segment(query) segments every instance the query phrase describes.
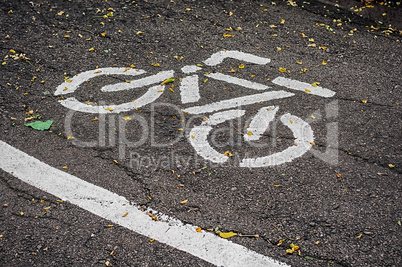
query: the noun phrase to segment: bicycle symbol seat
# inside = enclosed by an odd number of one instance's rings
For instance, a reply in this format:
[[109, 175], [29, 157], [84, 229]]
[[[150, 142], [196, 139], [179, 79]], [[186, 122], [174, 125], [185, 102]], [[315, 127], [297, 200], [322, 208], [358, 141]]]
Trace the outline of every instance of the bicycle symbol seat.
[[[213, 113], [199, 125], [192, 128], [187, 138], [198, 154], [207, 160], [217, 163], [224, 163], [230, 158], [214, 149], [207, 140], [213, 126], [243, 116], [246, 111], [237, 109], [238, 107], [271, 100], [292, 97], [296, 94], [283, 90], [272, 91], [270, 86], [217, 72], [202, 74], [208, 78], [233, 84], [257, 91], [258, 93], [225, 100], [200, 106], [192, 106], [181, 110], [187, 114], [204, 114]], [[59, 101], [65, 107], [72, 110], [89, 113], [117, 113], [126, 112], [144, 106], [157, 100], [164, 91], [166, 86], [163, 81], [174, 77], [174, 70], [168, 70], [146, 77], [135, 80], [103, 86], [100, 90], [104, 92], [112, 92], [136, 89], [149, 87], [145, 93], [134, 101], [115, 105], [102, 105], [96, 106], [81, 102], [73, 96]], [[286, 113], [280, 117], [280, 121], [292, 131], [297, 146], [292, 146], [282, 151], [264, 157], [246, 158], [240, 162], [239, 167], [263, 167], [277, 165], [290, 161], [301, 156], [311, 148], [314, 136], [310, 125], [299, 117]], [[139, 76], [145, 74], [144, 70], [129, 68], [112, 67], [110, 68], [101, 68], [83, 72], [58, 86], [55, 95], [62, 95], [73, 94], [81, 84], [90, 79], [104, 75], [118, 75]], [[202, 69], [196, 65], [189, 65], [181, 68], [182, 72], [187, 75], [180, 82], [180, 96], [182, 104], [195, 103], [200, 100], [199, 75], [196, 73]], [[260, 109], [252, 119], [247, 129], [248, 134], [243, 135], [244, 140], [248, 142], [259, 140], [274, 119], [279, 108], [275, 106], [268, 106]], [[230, 58], [259, 65], [265, 65], [270, 63], [270, 59], [257, 56], [237, 51], [221, 51], [211, 55], [208, 59], [203, 62], [206, 66], [216, 66], [223, 62], [226, 58]], [[273, 84], [293, 90], [300, 91], [326, 98], [334, 96], [334, 91], [317, 86], [315, 87], [307, 83], [282, 77], [278, 77], [272, 80]]]

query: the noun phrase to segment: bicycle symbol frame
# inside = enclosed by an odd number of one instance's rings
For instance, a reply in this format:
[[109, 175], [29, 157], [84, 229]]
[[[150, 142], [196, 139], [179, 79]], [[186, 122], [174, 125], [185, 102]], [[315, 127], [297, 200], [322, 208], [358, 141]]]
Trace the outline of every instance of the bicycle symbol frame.
[[[217, 163], [225, 163], [230, 158], [212, 147], [207, 140], [213, 126], [243, 116], [246, 111], [237, 109], [238, 107], [267, 101], [295, 96], [295, 94], [284, 90], [270, 91], [271, 87], [264, 84], [253, 82], [217, 72], [217, 73], [202, 74], [209, 78], [222, 81], [258, 91], [258, 93], [225, 100], [200, 106], [194, 106], [182, 109], [187, 114], [202, 114], [213, 113], [200, 125], [194, 126], [187, 137], [190, 143], [198, 154], [205, 159]], [[174, 77], [174, 70], [160, 72], [154, 75], [130, 81], [103, 86], [100, 90], [104, 92], [114, 92], [146, 87], [150, 86], [145, 94], [135, 100], [117, 105], [103, 105], [95, 106], [78, 101], [74, 96], [59, 100], [60, 104], [69, 109], [87, 113], [103, 113], [108, 114], [125, 112], [136, 109], [151, 103], [158, 99], [164, 91], [166, 86], [161, 84], [165, 80]], [[280, 117], [281, 122], [291, 130], [295, 138], [296, 146], [289, 147], [282, 151], [267, 156], [252, 158], [245, 158], [240, 162], [239, 167], [264, 167], [277, 165], [292, 161], [306, 153], [312, 146], [314, 136], [310, 125], [299, 117], [286, 113]], [[113, 67], [85, 71], [59, 85], [56, 90], [55, 96], [73, 94], [81, 84], [90, 79], [105, 75], [118, 75], [139, 76], [147, 72], [140, 69]], [[201, 68], [195, 65], [189, 65], [181, 68], [182, 72], [187, 75], [180, 82], [180, 95], [182, 104], [195, 103], [200, 100], [199, 77], [197, 73]], [[244, 134], [243, 139], [248, 142], [258, 140], [268, 128], [270, 124], [274, 119], [279, 107], [273, 106], [268, 106], [260, 109], [252, 119], [246, 131], [252, 135]], [[270, 63], [270, 59], [238, 51], [221, 51], [211, 55], [208, 59], [203, 62], [207, 66], [217, 66], [227, 58], [231, 58], [258, 65], [265, 65]], [[319, 86], [315, 87], [307, 83], [282, 77], [278, 77], [272, 80], [273, 84], [293, 90], [300, 91], [326, 98], [334, 96], [336, 92]]]

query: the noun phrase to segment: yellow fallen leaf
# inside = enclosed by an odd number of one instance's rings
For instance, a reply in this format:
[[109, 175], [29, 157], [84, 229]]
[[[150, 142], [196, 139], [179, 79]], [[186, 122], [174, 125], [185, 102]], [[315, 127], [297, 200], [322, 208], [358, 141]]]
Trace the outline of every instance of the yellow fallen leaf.
[[122, 216], [122, 217], [126, 217], [128, 214], [128, 212], [127, 212], [123, 215]]
[[367, 103], [367, 100], [362, 100], [362, 103]]
[[72, 136], [68, 136], [67, 138], [68, 140], [73, 139], [75, 138]]
[[293, 122], [294, 121], [290, 120], [290, 123], [293, 124]]
[[390, 164], [388, 164], [389, 168], [394, 168], [395, 166], [396, 165]]
[[64, 169], [68, 169], [68, 167], [66, 166], [61, 167]]
[[48, 210], [52, 207], [46, 207], [43, 209]]
[[310, 93], [312, 91], [306, 88], [305, 91]]
[[234, 155], [228, 151], [227, 151], [223, 153], [226, 157], [227, 156], [231, 157]]
[[126, 120], [132, 120], [132, 118], [128, 116], [124, 116], [123, 119]]
[[98, 118], [98, 117], [93, 118], [95, 119], [91, 119], [94, 121], [100, 120]]
[[322, 62], [322, 65], [327, 65], [326, 61], [324, 59]]
[[276, 51], [281, 51], [283, 49], [279, 47], [275, 48], [278, 50]]
[[225, 34], [223, 34], [223, 37], [235, 37], [235, 35]]
[[313, 115], [311, 115], [311, 118], [313, 119], [317, 118]]
[[313, 42], [314, 42], [314, 39], [313, 38], [309, 38], [308, 41]]
[[297, 64], [302, 65], [302, 62], [300, 62], [296, 61]]
[[145, 32], [139, 31], [136, 32], [137, 35], [142, 34]]
[[151, 243], [155, 241], [155, 239], [151, 239], [150, 241]]
[[186, 204], [188, 201], [188, 199], [181, 201], [180, 204]]
[[183, 128], [179, 128], [178, 131], [183, 131]]
[[90, 48], [89, 50], [88, 48], [88, 51], [92, 51], [91, 52], [96, 50], [94, 48]]
[[362, 237], [362, 233], [361, 233], [355, 238], [360, 239]]
[[107, 108], [108, 111], [113, 111], [115, 109]]
[[284, 68], [280, 67], [279, 70], [279, 72], [283, 72], [281, 73], [287, 72], [286, 68]]
[[253, 134], [250, 130], [248, 133], [247, 131], [247, 135], [250, 136]]
[[114, 163], [117, 164], [118, 164], [118, 161], [117, 160], [113, 160]]
[[242, 64], [238, 66], [241, 70], [242, 69], [245, 67], [244, 64]]
[[201, 227], [199, 227], [195, 230], [198, 232], [201, 232], [202, 228], [201, 230]]
[[222, 233], [224, 232], [219, 232], [219, 236], [223, 238], [227, 239], [229, 238], [237, 235], [237, 233], [235, 233], [231, 231], [232, 232]]
[[301, 35], [303, 38], [307, 38], [307, 36], [303, 33], [301, 33]]

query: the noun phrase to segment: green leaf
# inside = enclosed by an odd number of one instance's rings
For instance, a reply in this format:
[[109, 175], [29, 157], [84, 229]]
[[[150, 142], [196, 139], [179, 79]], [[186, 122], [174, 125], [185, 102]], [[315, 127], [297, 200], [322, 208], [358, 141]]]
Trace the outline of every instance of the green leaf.
[[174, 78], [170, 78], [165, 80], [160, 84], [163, 85], [174, 82], [176, 80]]
[[397, 223], [400, 227], [401, 225], [401, 221], [398, 221]]
[[48, 130], [51, 126], [53, 122], [52, 120], [47, 120], [46, 122], [38, 121], [33, 122], [29, 123], [25, 123], [24, 125], [30, 127], [32, 127], [34, 129], [43, 131], [44, 130]]

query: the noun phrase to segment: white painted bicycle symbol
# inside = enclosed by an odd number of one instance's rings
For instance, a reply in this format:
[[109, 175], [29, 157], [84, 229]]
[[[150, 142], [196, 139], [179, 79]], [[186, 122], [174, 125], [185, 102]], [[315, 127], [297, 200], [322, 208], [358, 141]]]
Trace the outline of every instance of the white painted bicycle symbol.
[[[225, 100], [200, 106], [194, 106], [181, 110], [189, 114], [212, 114], [199, 125], [192, 128], [188, 136], [188, 140], [198, 154], [204, 158], [215, 163], [225, 163], [230, 157], [214, 149], [207, 140], [213, 126], [241, 117], [245, 114], [245, 110], [239, 110], [238, 107], [267, 101], [295, 96], [295, 94], [284, 90], [272, 91], [269, 86], [224, 74], [218, 73], [203, 74], [208, 78], [218, 80], [255, 90], [261, 92], [254, 94]], [[59, 101], [65, 107], [72, 110], [89, 113], [118, 113], [125, 112], [139, 108], [153, 102], [161, 96], [166, 86], [162, 82], [174, 77], [174, 70], [160, 72], [154, 75], [126, 82], [103, 86], [100, 90], [104, 92], [112, 92], [142, 88], [150, 86], [144, 94], [133, 102], [129, 102], [116, 105], [102, 105], [96, 106], [81, 102], [73, 96]], [[282, 151], [267, 156], [243, 159], [240, 163], [239, 167], [264, 167], [277, 165], [291, 161], [305, 154], [312, 146], [314, 136], [310, 125], [299, 117], [286, 112], [279, 120], [292, 131], [297, 146], [291, 146]], [[90, 79], [104, 75], [120, 75], [137, 76], [147, 73], [143, 70], [128, 68], [113, 67], [109, 68], [101, 68], [80, 73], [74, 77], [58, 86], [55, 95], [62, 95], [73, 94], [81, 84]], [[180, 81], [180, 95], [182, 104], [194, 103], [200, 100], [199, 75], [196, 73], [203, 69], [195, 65], [188, 65], [180, 69], [186, 76]], [[243, 135], [244, 140], [249, 142], [259, 140], [274, 119], [280, 107], [274, 106], [267, 106], [260, 109], [252, 119], [247, 129], [247, 133], [253, 133]], [[254, 64], [263, 65], [270, 63], [270, 59], [257, 56], [237, 51], [219, 51], [203, 62], [208, 66], [217, 66], [227, 58], [235, 59]], [[302, 82], [282, 77], [273, 78], [272, 83], [292, 90], [300, 91], [326, 98], [334, 96], [334, 91]]]

